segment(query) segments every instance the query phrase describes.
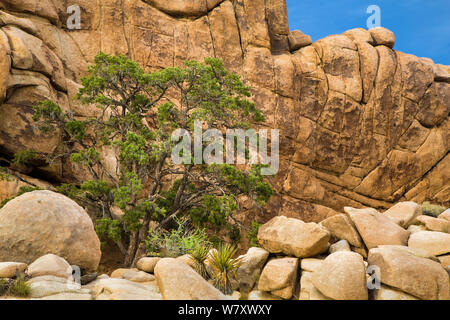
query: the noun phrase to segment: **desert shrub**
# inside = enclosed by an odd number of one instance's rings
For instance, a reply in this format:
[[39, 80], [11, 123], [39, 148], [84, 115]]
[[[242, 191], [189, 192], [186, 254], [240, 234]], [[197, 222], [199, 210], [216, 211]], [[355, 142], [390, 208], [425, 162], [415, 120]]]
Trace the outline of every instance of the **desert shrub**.
[[26, 280], [22, 278], [17, 278], [19, 279], [0, 279], [0, 296], [26, 297], [28, 297], [30, 294], [31, 289], [29, 285], [26, 281]]
[[195, 228], [189, 225], [188, 220], [175, 218], [175, 221], [178, 227], [168, 231], [160, 229], [150, 231], [146, 241], [145, 241], [147, 253], [153, 255], [157, 255], [165, 257], [177, 257], [191, 252], [197, 248], [204, 246], [205, 247], [211, 246], [210, 245], [205, 229]]
[[443, 212], [447, 209], [446, 208], [439, 205], [435, 205], [430, 203], [431, 202], [424, 202], [422, 205], [422, 210], [424, 215], [432, 216], [433, 217], [437, 217]]
[[210, 261], [212, 267], [214, 271], [214, 275], [212, 276], [215, 287], [225, 294], [232, 294], [233, 290], [231, 284], [232, 279], [236, 277], [236, 272], [240, 265], [241, 261], [237, 258], [233, 258], [237, 253], [237, 247], [229, 244], [221, 244], [217, 249], [211, 252]]
[[247, 234], [247, 237], [249, 244], [250, 247], [260, 247], [257, 236], [259, 231], [259, 229], [261, 226], [261, 224], [255, 221], [253, 221], [251, 225], [251, 227]]
[[208, 280], [209, 276], [206, 267], [205, 262], [208, 257], [209, 252], [210, 250], [210, 246], [208, 245], [198, 245], [191, 249], [189, 253], [190, 257], [193, 262], [194, 266], [194, 268], [204, 279]]

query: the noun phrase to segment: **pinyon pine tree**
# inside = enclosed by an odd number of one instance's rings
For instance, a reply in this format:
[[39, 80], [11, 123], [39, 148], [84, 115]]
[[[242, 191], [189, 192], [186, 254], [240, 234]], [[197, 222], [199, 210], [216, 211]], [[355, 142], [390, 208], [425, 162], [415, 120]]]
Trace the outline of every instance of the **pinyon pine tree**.
[[[184, 67], [172, 67], [147, 74], [137, 63], [122, 56], [113, 56], [101, 53], [95, 59], [95, 64], [89, 68], [89, 76], [84, 78], [77, 97], [84, 105], [96, 105], [100, 110], [97, 116], [88, 118], [77, 118], [70, 112], [64, 112], [57, 104], [46, 100], [34, 107], [35, 113], [33, 118], [40, 130], [58, 132], [61, 137], [60, 145], [53, 154], [47, 156], [49, 161], [64, 157], [87, 168], [91, 177], [81, 185], [63, 184], [58, 190], [80, 202], [90, 202], [97, 206], [99, 213], [96, 228], [101, 240], [110, 239], [117, 244], [124, 258], [124, 265], [131, 266], [142, 252], [143, 244], [149, 233], [149, 222], [156, 221], [158, 230], [169, 228], [174, 217], [184, 215], [197, 225], [206, 225], [222, 228], [229, 223], [236, 223], [233, 215], [239, 208], [239, 197], [244, 196], [254, 201], [255, 205], [265, 205], [272, 193], [272, 189], [261, 174], [261, 165], [248, 166], [244, 169], [225, 164], [186, 164], [177, 165], [171, 162], [171, 154], [176, 142], [171, 140], [172, 132], [177, 129], [183, 129], [193, 133], [195, 121], [202, 121], [204, 129], [216, 128], [222, 131], [228, 128], [248, 128], [251, 123], [256, 123], [264, 120], [263, 115], [250, 100], [250, 88], [244, 85], [238, 76], [227, 71], [220, 59], [208, 58], [202, 63], [187, 60]], [[115, 150], [117, 158], [117, 166], [114, 171], [104, 165], [99, 152], [103, 147]], [[119, 218], [112, 212], [119, 207], [124, 215]]]

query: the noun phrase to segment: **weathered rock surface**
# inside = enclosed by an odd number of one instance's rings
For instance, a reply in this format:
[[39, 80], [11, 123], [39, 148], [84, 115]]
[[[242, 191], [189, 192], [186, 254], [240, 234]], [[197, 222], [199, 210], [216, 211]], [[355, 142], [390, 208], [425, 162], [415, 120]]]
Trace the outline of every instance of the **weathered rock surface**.
[[25, 194], [10, 201], [0, 211], [0, 261], [17, 261], [30, 263], [44, 255], [49, 253], [57, 255], [67, 260], [69, 264], [78, 266], [83, 269], [92, 270], [97, 269], [100, 259], [100, 242], [96, 234], [92, 221], [83, 208], [67, 197], [50, 191], [33, 191]]
[[329, 254], [332, 254], [336, 252], [343, 251], [351, 252], [352, 251], [350, 247], [350, 246], [346, 240], [341, 240], [331, 245], [329, 249]]
[[297, 280], [298, 266], [298, 258], [280, 258], [270, 260], [263, 269], [258, 285], [258, 290], [268, 292], [276, 296], [278, 296], [284, 299], [290, 299], [294, 291]]
[[405, 293], [401, 291], [390, 288], [383, 285], [382, 285], [380, 289], [378, 289], [374, 290], [373, 297], [374, 300], [420, 300], [417, 298], [412, 296]]
[[312, 272], [302, 271], [300, 281], [300, 295], [299, 300], [332, 300], [334, 299], [329, 298], [325, 296], [314, 286], [312, 278], [313, 278], [313, 274]]
[[0, 262], [0, 278], [11, 278], [15, 276], [16, 276], [17, 272], [21, 273], [22, 272], [27, 268], [27, 264], [23, 263], [13, 262]]
[[442, 213], [438, 216], [439, 219], [443, 219], [449, 221], [450, 221], [450, 209], [448, 209]]
[[78, 284], [70, 280], [70, 279], [51, 276], [42, 276], [31, 279], [28, 283], [30, 286], [30, 296], [33, 298], [41, 298], [61, 294], [90, 294], [90, 291], [88, 289], [84, 289]]
[[352, 245], [358, 247], [363, 247], [363, 243], [359, 234], [355, 228], [353, 223], [349, 217], [343, 214], [338, 214], [324, 220], [320, 224], [329, 230], [332, 236], [338, 239], [342, 240], [346, 240]]
[[124, 279], [104, 278], [106, 279], [99, 279], [95, 281], [89, 287], [93, 296], [97, 300], [161, 300], [162, 297], [157, 286], [150, 284], [143, 284], [134, 282]]
[[241, 292], [250, 292], [253, 288], [255, 284], [258, 280], [261, 274], [262, 269], [267, 260], [269, 256], [269, 252], [261, 248], [251, 247], [246, 254], [240, 257], [240, 267], [236, 270], [237, 286]]
[[369, 249], [373, 248], [379, 245], [406, 245], [409, 237], [409, 232], [399, 226], [388, 217], [371, 208], [361, 209], [357, 209], [346, 207], [344, 209], [354, 223], [366, 246]]
[[336, 300], [368, 300], [368, 290], [366, 280], [366, 270], [362, 256], [356, 253], [340, 251], [329, 255], [323, 262], [318, 270], [315, 271], [312, 275], [312, 281], [314, 285], [323, 295]]
[[150, 282], [155, 281], [155, 277], [152, 275], [148, 273], [143, 271], [139, 271], [138, 269], [128, 269], [122, 268], [124, 269], [118, 269], [114, 271], [111, 275], [111, 278], [119, 278], [128, 280], [134, 282], [142, 283], [143, 282]]
[[418, 217], [422, 215], [422, 207], [414, 202], [400, 202], [383, 213], [390, 218], [403, 228], [408, 228], [414, 221]]
[[446, 233], [429, 231], [423, 231], [412, 234], [407, 245], [412, 248], [422, 250], [432, 255], [442, 255], [450, 253], [450, 234]]
[[445, 300], [450, 299], [450, 294], [449, 275], [439, 263], [426, 258], [420, 257], [408, 251], [396, 246], [384, 246], [370, 250], [368, 259], [369, 265], [374, 265], [380, 268], [380, 272], [381, 282], [418, 298], [426, 300]]
[[157, 257], [146, 257], [139, 259], [137, 263], [136, 264], [137, 269], [149, 273], [154, 273], [154, 268], [161, 258]]
[[[387, 208], [399, 200], [420, 202], [427, 200], [448, 204], [450, 199], [449, 178], [450, 159], [447, 134], [449, 129], [450, 77], [447, 66], [439, 66], [428, 60], [394, 51], [395, 35], [383, 28], [350, 30], [341, 35], [333, 35], [291, 52], [304, 44], [290, 32], [285, 0], [259, 1], [246, 0], [232, 1], [211, 0], [205, 1], [118, 0], [78, 1], [82, 14], [81, 30], [67, 30], [67, 3], [62, 0], [2, 0], [0, 17], [0, 156], [10, 159], [16, 151], [32, 148], [44, 153], [53, 152], [57, 135], [43, 135], [31, 125], [32, 106], [40, 100], [51, 99], [82, 118], [96, 113], [95, 108], [82, 107], [74, 98], [82, 76], [86, 74], [87, 66], [100, 50], [112, 54], [124, 54], [136, 60], [149, 70], [182, 64], [184, 60], [215, 56], [223, 59], [227, 67], [241, 74], [252, 88], [254, 102], [267, 114], [266, 127], [279, 128], [282, 142], [280, 172], [272, 181], [277, 193], [268, 206], [265, 220], [279, 214], [299, 218], [309, 222], [318, 222], [342, 210], [343, 206]], [[70, 164], [58, 162], [52, 164], [36, 163], [30, 166], [48, 171], [57, 180], [77, 182], [81, 176]]]
[[272, 253], [281, 253], [302, 258], [312, 257], [324, 252], [328, 249], [328, 242], [330, 238], [330, 234], [326, 229], [315, 223], [305, 223], [301, 220], [279, 216], [274, 218], [259, 228], [258, 237], [259, 242], [263, 248]]
[[163, 299], [168, 300], [224, 300], [228, 299], [224, 295], [205, 280], [196, 272], [186, 264], [171, 258], [164, 258], [158, 262], [155, 268], [155, 276], [162, 295]]
[[416, 223], [425, 226], [426, 229], [430, 231], [434, 231], [446, 233], [450, 233], [450, 221], [448, 221], [444, 219], [435, 218], [428, 216], [423, 215], [416, 218]]
[[27, 274], [32, 277], [48, 276], [52, 276], [57, 277], [68, 279], [72, 277], [72, 272], [73, 270], [70, 264], [64, 259], [60, 257], [53, 254], [48, 254], [39, 258], [28, 266]]

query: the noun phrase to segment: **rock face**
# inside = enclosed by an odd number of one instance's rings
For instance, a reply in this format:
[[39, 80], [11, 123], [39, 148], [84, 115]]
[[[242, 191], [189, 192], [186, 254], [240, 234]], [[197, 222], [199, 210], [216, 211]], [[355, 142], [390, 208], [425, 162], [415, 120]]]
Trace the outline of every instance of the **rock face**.
[[370, 249], [380, 245], [406, 245], [409, 237], [409, 232], [400, 227], [388, 217], [371, 208], [363, 209], [355, 209], [346, 207], [345, 210], [353, 221], [363, 240], [367, 248]]
[[255, 284], [258, 280], [261, 274], [262, 269], [267, 260], [269, 256], [269, 252], [261, 248], [252, 247], [248, 250], [247, 254], [241, 257], [240, 263], [241, 261], [240, 267], [236, 270], [237, 286], [241, 292], [250, 292], [253, 288]]
[[258, 288], [261, 291], [269, 292], [273, 295], [286, 299], [290, 299], [292, 296], [295, 288], [298, 270], [298, 259], [294, 258], [282, 258], [278, 259], [271, 259], [266, 265], [263, 270], [259, 281]]
[[65, 196], [49, 191], [34, 191], [15, 198], [0, 210], [0, 261], [13, 261], [30, 263], [44, 255], [49, 253], [57, 255], [65, 259], [72, 265], [76, 265], [83, 269], [90, 270], [97, 269], [100, 259], [100, 242], [95, 232], [92, 221], [85, 211], [77, 204]]
[[449, 276], [440, 263], [424, 258], [418, 256], [400, 247], [392, 246], [384, 246], [370, 250], [368, 259], [369, 265], [374, 265], [380, 268], [380, 272], [381, 282], [415, 297], [426, 300], [445, 300], [450, 299], [450, 293]]
[[362, 256], [353, 252], [345, 252], [341, 251], [329, 255], [323, 262], [318, 270], [312, 274], [312, 281], [314, 285], [323, 295], [336, 300], [368, 300], [368, 290], [366, 280], [366, 270]]
[[289, 218], [282, 216], [277, 216], [267, 223], [260, 227], [258, 234], [258, 239], [262, 247], [272, 253], [282, 253], [295, 256], [299, 258], [305, 258], [314, 256], [324, 252], [328, 249], [328, 242], [330, 238], [330, 234], [326, 229], [315, 223], [305, 223], [301, 220]]
[[196, 272], [186, 264], [173, 258], [164, 258], [158, 262], [155, 268], [155, 276], [162, 295], [163, 299], [168, 300], [227, 300], [224, 295], [205, 280]]
[[[0, 156], [9, 160], [16, 151], [33, 148], [43, 153], [53, 152], [57, 142], [57, 134], [43, 135], [32, 126], [32, 106], [40, 100], [49, 99], [59, 103], [64, 110], [70, 110], [81, 119], [96, 113], [96, 108], [82, 107], [73, 99], [89, 64], [100, 50], [112, 54], [125, 54], [150, 70], [182, 64], [184, 60], [214, 56], [223, 59], [227, 67], [240, 74], [252, 88], [254, 100], [267, 116], [266, 127], [281, 129], [280, 172], [272, 181], [276, 194], [267, 208], [264, 219], [282, 215], [300, 218], [307, 222], [318, 222], [347, 206], [386, 209], [399, 200], [420, 202], [427, 200], [449, 204], [450, 195], [448, 186], [450, 162], [448, 133], [449, 129], [450, 79], [448, 67], [435, 65], [432, 61], [392, 50], [395, 42], [394, 34], [383, 28], [350, 30], [341, 35], [332, 35], [308, 45], [309, 41], [303, 41], [297, 32], [290, 32], [285, 0], [212, 0], [204, 1], [120, 0], [77, 1], [82, 13], [80, 29], [68, 30], [67, 25], [67, 0], [2, 0], [0, 7]], [[46, 171], [52, 180], [77, 182], [81, 177], [70, 163], [56, 162], [52, 164], [35, 163], [30, 166]], [[253, 215], [249, 212], [247, 220], [252, 221]]]

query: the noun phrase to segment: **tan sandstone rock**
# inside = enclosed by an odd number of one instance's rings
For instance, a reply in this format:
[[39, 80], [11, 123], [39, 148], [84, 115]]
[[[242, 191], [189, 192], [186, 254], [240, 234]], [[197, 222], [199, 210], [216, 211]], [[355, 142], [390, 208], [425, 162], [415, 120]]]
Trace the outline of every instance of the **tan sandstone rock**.
[[321, 222], [321, 224], [330, 231], [331, 235], [338, 239], [342, 240], [346, 240], [352, 245], [358, 247], [363, 247], [363, 243], [360, 236], [357, 231], [353, 223], [349, 217], [343, 214], [337, 214], [326, 219]]
[[48, 254], [39, 258], [35, 261], [29, 265], [27, 272], [28, 275], [32, 277], [48, 276], [52, 276], [69, 279], [73, 276], [72, 275], [73, 269], [66, 260], [60, 257], [53, 254]]
[[435, 218], [428, 216], [423, 215], [416, 218], [416, 223], [425, 226], [426, 230], [446, 233], [450, 233], [450, 221], [448, 221], [444, 219]]
[[422, 250], [426, 252], [431, 255], [442, 255], [450, 253], [450, 234], [446, 233], [429, 231], [423, 231], [412, 234], [407, 245], [412, 248]]
[[21, 273], [22, 272], [27, 268], [27, 264], [23, 263], [13, 262], [0, 262], [0, 278], [11, 278], [15, 276], [16, 276], [17, 272]]
[[382, 27], [378, 27], [369, 30], [370, 34], [371, 34], [374, 41], [375, 45], [384, 45], [390, 48], [393, 48], [395, 44], [395, 36], [392, 31]]
[[287, 255], [292, 255], [301, 258], [312, 257], [324, 252], [328, 249], [328, 242], [330, 238], [329, 232], [324, 228], [314, 223], [305, 223], [301, 220], [289, 218], [283, 216], [279, 216], [274, 218], [267, 223], [260, 227], [258, 234], [258, 240], [263, 248], [272, 253], [283, 253]]
[[399, 225], [404, 228], [408, 228], [414, 221], [418, 217], [422, 214], [422, 210], [421, 206], [414, 202], [400, 202], [395, 205], [383, 213], [389, 217]]
[[300, 295], [299, 300], [334, 300], [332, 299], [327, 297], [322, 294], [313, 284], [312, 277], [313, 279], [313, 274], [312, 272], [302, 271], [300, 281]]
[[34, 191], [23, 195], [12, 200], [0, 210], [0, 261], [8, 261], [13, 260], [30, 263], [43, 255], [50, 253], [57, 255], [67, 260], [69, 264], [88, 270], [97, 270], [101, 254], [99, 241], [90, 218], [83, 208], [67, 197], [50, 191]]
[[380, 289], [378, 289], [374, 290], [373, 297], [374, 300], [419, 300], [419, 299], [415, 297], [398, 290], [393, 289], [386, 286], [382, 285]]
[[139, 271], [138, 269], [130, 269], [123, 268], [115, 270], [111, 275], [111, 278], [118, 278], [125, 279], [129, 281], [141, 283], [144, 282], [151, 282], [155, 280], [154, 276], [148, 273], [143, 271]]
[[290, 32], [289, 37], [288, 35], [289, 47], [291, 52], [296, 51], [303, 47], [311, 45], [312, 43], [311, 37], [305, 34], [298, 30], [295, 30]]
[[297, 279], [298, 267], [298, 258], [280, 258], [278, 259], [273, 259], [268, 262], [264, 268], [261, 274], [258, 285], [258, 290], [268, 292], [276, 296], [278, 296], [284, 299], [290, 299], [294, 291]]
[[163, 299], [168, 300], [226, 300], [226, 298], [220, 291], [215, 288], [204, 279], [200, 275], [187, 265], [175, 259], [169, 258], [164, 258], [158, 262], [155, 268], [155, 276], [162, 295]]
[[437, 217], [440, 219], [444, 219], [448, 221], [450, 221], [450, 209], [448, 209], [442, 213]]
[[400, 227], [389, 218], [380, 213], [374, 209], [369, 208], [365, 209], [356, 209], [347, 207], [343, 208], [352, 220], [360, 234], [367, 248], [370, 249], [380, 245], [406, 245], [409, 237], [409, 232]]
[[154, 269], [156, 265], [161, 259], [160, 257], [145, 257], [140, 259], [139, 259], [137, 263], [136, 264], [137, 269], [138, 269], [142, 271], [150, 273], [154, 273]]
[[318, 270], [313, 273], [312, 278], [313, 284], [321, 293], [330, 298], [337, 300], [368, 300], [368, 290], [366, 280], [366, 270], [363, 258], [358, 253], [341, 251], [329, 255], [323, 262]]
[[236, 272], [237, 285], [240, 292], [250, 292], [259, 278], [263, 267], [267, 260], [269, 256], [269, 252], [261, 248], [251, 247], [246, 254], [240, 257], [240, 265]]
[[450, 299], [450, 294], [449, 275], [439, 263], [426, 258], [420, 257], [406, 250], [393, 246], [383, 246], [379, 248], [375, 248], [370, 250], [368, 259], [369, 265], [377, 266], [380, 270], [381, 282], [418, 298], [426, 300], [445, 300]]

